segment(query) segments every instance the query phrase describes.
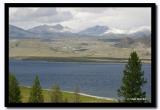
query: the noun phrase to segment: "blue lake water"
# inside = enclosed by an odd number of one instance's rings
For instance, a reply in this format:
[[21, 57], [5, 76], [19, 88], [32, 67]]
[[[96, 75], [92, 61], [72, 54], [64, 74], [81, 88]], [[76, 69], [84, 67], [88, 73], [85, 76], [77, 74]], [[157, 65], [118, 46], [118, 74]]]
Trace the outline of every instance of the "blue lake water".
[[[38, 75], [40, 79], [42, 87], [45, 88], [49, 88], [54, 84], [58, 84], [61, 88], [63, 90], [70, 91], [74, 91], [75, 87], [78, 85], [80, 89], [80, 92], [86, 93], [87, 94], [105, 97], [117, 98], [117, 89], [119, 88], [121, 84], [121, 80], [123, 76], [123, 72], [125, 65], [124, 63], [97, 63], [67, 62], [55, 62], [35, 61], [30, 61], [14, 60], [10, 60], [9, 64], [9, 68], [10, 72], [14, 73], [16, 76], [21, 86], [22, 85], [27, 86], [31, 86], [33, 81], [35, 77], [35, 75]], [[144, 89], [147, 93], [147, 96], [150, 97], [151, 95], [151, 65], [149, 64], [143, 64], [142, 68], [144, 72], [145, 77], [148, 81], [144, 88]]]

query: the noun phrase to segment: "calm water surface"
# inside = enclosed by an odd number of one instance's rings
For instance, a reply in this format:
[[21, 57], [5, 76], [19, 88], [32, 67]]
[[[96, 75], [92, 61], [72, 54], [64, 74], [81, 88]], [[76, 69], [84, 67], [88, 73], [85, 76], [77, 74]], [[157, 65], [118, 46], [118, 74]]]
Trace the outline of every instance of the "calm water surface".
[[[9, 64], [9, 68], [10, 72], [14, 73], [16, 76], [21, 86], [22, 85], [27, 86], [31, 86], [33, 81], [35, 77], [35, 75], [38, 75], [40, 79], [42, 87], [45, 88], [49, 88], [54, 84], [59, 84], [62, 90], [73, 91], [77, 84], [79, 86], [80, 90], [80, 92], [86, 93], [92, 95], [107, 97], [117, 98], [117, 89], [120, 87], [123, 74], [123, 69], [124, 71], [125, 64], [121, 63], [91, 63], [71, 62], [55, 62], [35, 61], [30, 61], [14, 60], [10, 60]], [[144, 89], [147, 93], [147, 96], [150, 97], [151, 95], [151, 65], [149, 64], [143, 64], [142, 68], [143, 68], [145, 77], [148, 81], [144, 88]]]

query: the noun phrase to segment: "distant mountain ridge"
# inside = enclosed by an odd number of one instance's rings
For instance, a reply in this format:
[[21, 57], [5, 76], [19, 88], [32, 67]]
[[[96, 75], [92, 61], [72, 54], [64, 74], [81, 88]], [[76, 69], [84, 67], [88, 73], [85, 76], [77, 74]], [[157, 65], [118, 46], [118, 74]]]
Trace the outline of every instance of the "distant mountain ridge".
[[[73, 33], [71, 28], [64, 26], [60, 25], [62, 24], [58, 24], [56, 25], [40, 25], [27, 30], [25, 30], [21, 28], [11, 25], [9, 25], [9, 37], [12, 38], [31, 38], [54, 39], [56, 37], [87, 37], [92, 38], [113, 39], [119, 39], [128, 38], [135, 39], [143, 37], [141, 38], [145, 37], [143, 36], [151, 37], [151, 33], [149, 29], [145, 28], [141, 28], [134, 31], [131, 31], [127, 32], [122, 30], [118, 30], [118, 31], [113, 29], [106, 26], [101, 26], [97, 25], [86, 29], [82, 31], [75, 33]], [[145, 40], [144, 38], [143, 40]]]
[[59, 24], [52, 26], [46, 25], [42, 25], [34, 27], [28, 30], [29, 32], [36, 33], [42, 33], [40, 34], [45, 33], [56, 33], [54, 32], [58, 33], [59, 32], [60, 33], [65, 32], [69, 32], [72, 30], [68, 27], [65, 27]]
[[21, 38], [19, 39], [24, 38], [29, 38], [36, 37], [35, 34], [32, 33], [28, 31], [18, 27], [11, 25], [9, 25], [9, 37], [12, 38]]
[[100, 36], [101, 35], [107, 31], [108, 30], [110, 29], [106, 26], [101, 26], [97, 25], [86, 29], [79, 32], [79, 34], [86, 35]]

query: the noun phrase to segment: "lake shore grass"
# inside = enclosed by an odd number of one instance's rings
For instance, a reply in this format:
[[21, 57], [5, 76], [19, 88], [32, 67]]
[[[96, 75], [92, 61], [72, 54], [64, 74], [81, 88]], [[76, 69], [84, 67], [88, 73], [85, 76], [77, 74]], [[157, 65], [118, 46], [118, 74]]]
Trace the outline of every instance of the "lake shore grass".
[[[94, 96], [82, 93], [79, 93], [80, 97], [80, 102], [83, 103], [115, 103], [117, 102], [116, 99], [109, 98], [103, 97]], [[29, 98], [31, 88], [30, 87], [20, 86], [21, 95], [22, 99], [22, 103], [27, 103]], [[74, 100], [74, 92], [66, 91], [62, 91], [63, 100], [67, 100], [68, 103], [72, 103], [74, 102], [73, 98]], [[48, 89], [44, 89], [43, 88], [42, 93], [44, 97], [44, 103], [51, 103], [50, 98], [50, 92], [52, 92]]]

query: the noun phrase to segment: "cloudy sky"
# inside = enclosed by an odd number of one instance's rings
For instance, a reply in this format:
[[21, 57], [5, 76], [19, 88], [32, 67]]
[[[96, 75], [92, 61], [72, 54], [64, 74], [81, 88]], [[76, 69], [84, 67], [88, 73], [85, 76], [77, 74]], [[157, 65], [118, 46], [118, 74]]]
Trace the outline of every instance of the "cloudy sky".
[[137, 8], [10, 8], [9, 11], [9, 23], [16, 26], [26, 29], [32, 28], [32, 27], [45, 24], [51, 25], [60, 24], [67, 26], [71, 28], [76, 32], [95, 25], [105, 25], [112, 28], [125, 29], [135, 29], [141, 27], [150, 27], [151, 25], [151, 9], [149, 8], [139, 8], [135, 7]]

